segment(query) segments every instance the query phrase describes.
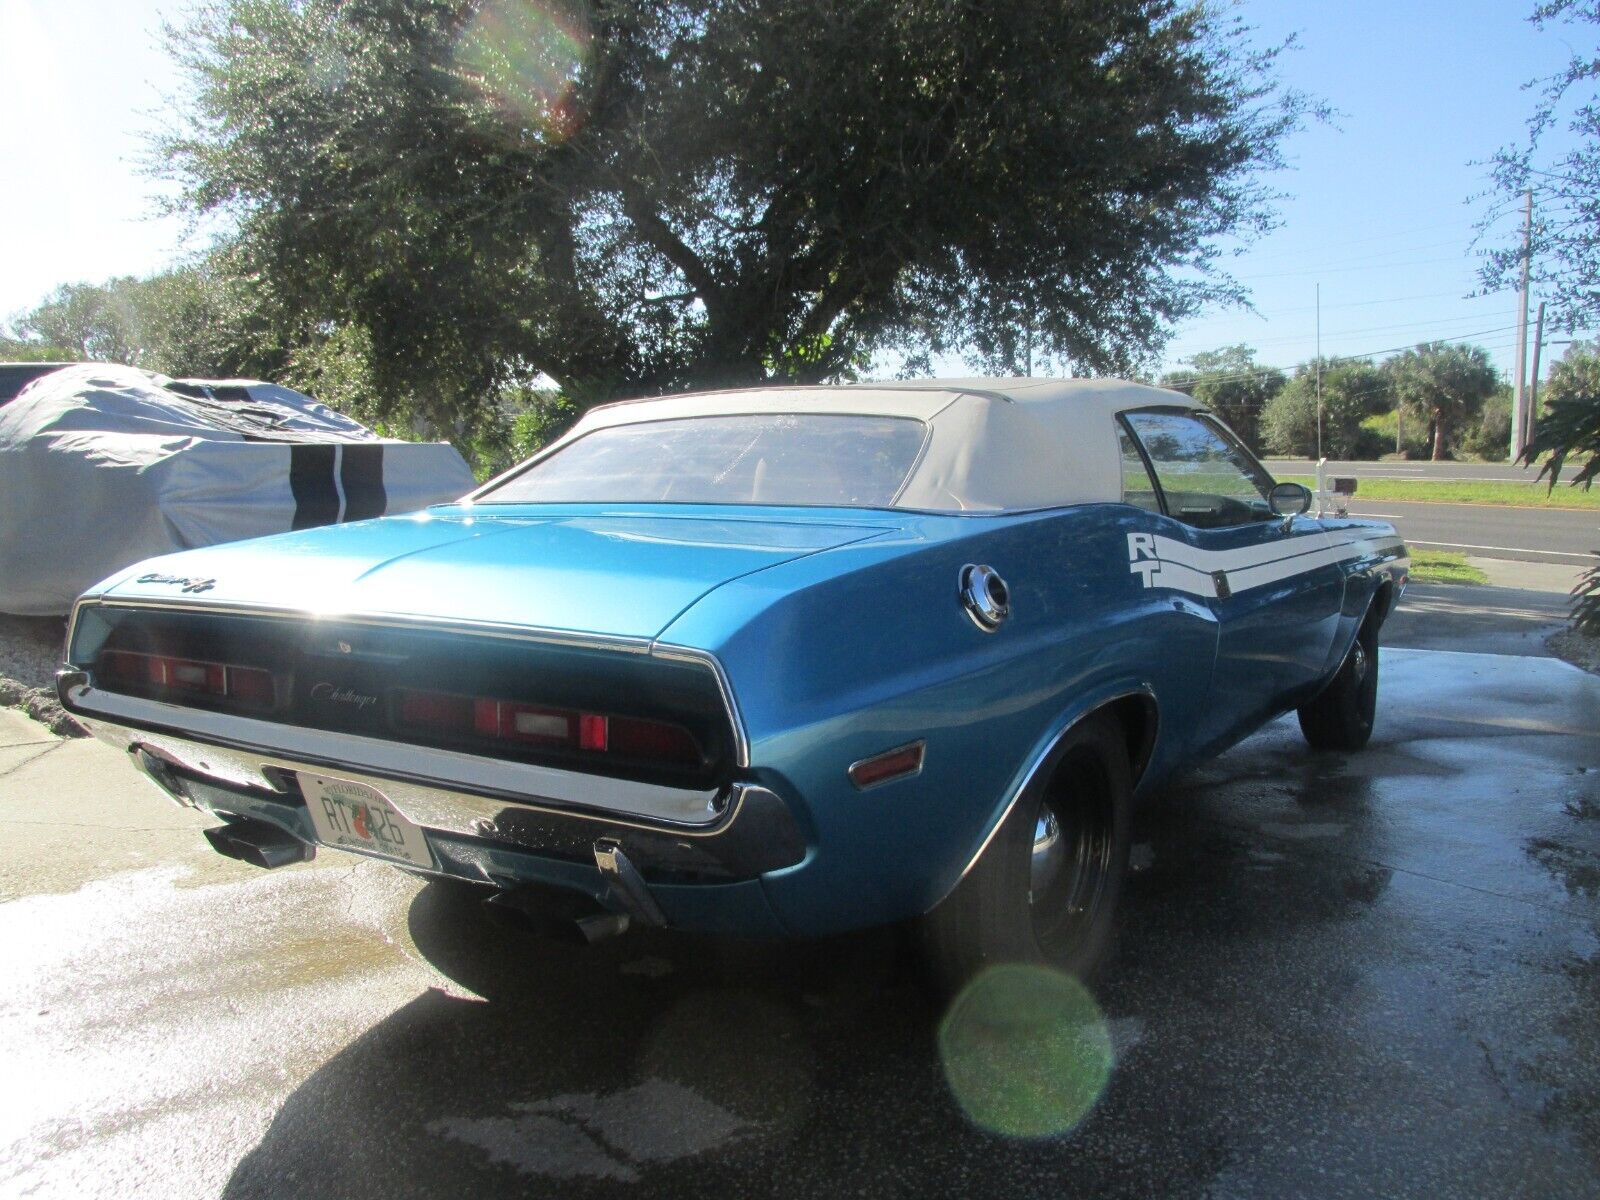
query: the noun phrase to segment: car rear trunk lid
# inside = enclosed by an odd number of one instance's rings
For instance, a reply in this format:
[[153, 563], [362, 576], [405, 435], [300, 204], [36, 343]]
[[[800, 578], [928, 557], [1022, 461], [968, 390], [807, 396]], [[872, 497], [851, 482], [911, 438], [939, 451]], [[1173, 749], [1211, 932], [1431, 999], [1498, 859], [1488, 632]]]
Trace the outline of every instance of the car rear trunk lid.
[[882, 526], [754, 516], [570, 512], [529, 509], [495, 511], [460, 507], [213, 547], [150, 561], [106, 591], [107, 600], [167, 600], [179, 605], [243, 606], [319, 614], [364, 613], [579, 632], [621, 638], [652, 639], [696, 600], [727, 581], [803, 556], [880, 535]]

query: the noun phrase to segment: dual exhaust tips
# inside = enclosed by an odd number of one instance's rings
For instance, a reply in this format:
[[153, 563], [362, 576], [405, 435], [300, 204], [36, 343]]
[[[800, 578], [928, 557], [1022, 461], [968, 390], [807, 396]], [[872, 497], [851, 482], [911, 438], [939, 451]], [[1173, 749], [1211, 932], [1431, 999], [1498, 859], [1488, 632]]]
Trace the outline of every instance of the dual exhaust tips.
[[271, 869], [312, 860], [316, 847], [266, 822], [246, 819], [240, 819], [218, 827], [204, 830], [204, 836], [219, 854], [265, 869]]
[[[644, 925], [664, 926], [667, 922], [645, 881], [614, 839], [599, 839], [593, 847], [596, 864], [606, 882], [608, 908], [585, 894], [530, 884], [494, 892], [485, 902], [485, 909], [500, 922], [571, 945], [589, 945], [624, 933], [634, 921]], [[239, 817], [223, 825], [202, 831], [208, 842], [219, 854], [268, 870], [314, 859], [316, 847], [268, 822]]]

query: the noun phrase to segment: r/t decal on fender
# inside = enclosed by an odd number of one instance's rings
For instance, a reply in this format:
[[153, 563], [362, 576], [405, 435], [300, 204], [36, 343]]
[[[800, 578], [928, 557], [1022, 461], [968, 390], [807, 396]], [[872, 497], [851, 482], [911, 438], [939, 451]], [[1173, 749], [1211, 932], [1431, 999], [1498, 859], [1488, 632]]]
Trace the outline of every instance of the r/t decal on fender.
[[1400, 559], [1404, 543], [1394, 535], [1371, 536], [1364, 530], [1341, 530], [1271, 538], [1263, 543], [1216, 550], [1197, 547], [1187, 542], [1151, 533], [1127, 533], [1129, 572], [1140, 575], [1143, 588], [1168, 588], [1204, 598], [1226, 598], [1240, 592], [1302, 575], [1326, 566], [1360, 558]]
[[1127, 535], [1130, 571], [1141, 575], [1145, 587], [1153, 587], [1153, 576], [1160, 568], [1161, 564], [1157, 553], [1155, 534], [1131, 533]]

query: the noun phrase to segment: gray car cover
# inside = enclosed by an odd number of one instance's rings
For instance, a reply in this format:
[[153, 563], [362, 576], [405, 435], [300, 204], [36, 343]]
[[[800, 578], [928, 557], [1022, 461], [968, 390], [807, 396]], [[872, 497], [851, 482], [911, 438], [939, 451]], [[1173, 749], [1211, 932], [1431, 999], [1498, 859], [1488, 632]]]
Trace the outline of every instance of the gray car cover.
[[141, 559], [177, 550], [319, 525], [402, 512], [457, 499], [475, 486], [470, 469], [453, 446], [387, 440], [299, 392], [261, 381], [171, 380], [135, 368], [85, 363], [44, 375], [0, 410], [0, 612], [28, 615], [63, 615], [85, 588]]

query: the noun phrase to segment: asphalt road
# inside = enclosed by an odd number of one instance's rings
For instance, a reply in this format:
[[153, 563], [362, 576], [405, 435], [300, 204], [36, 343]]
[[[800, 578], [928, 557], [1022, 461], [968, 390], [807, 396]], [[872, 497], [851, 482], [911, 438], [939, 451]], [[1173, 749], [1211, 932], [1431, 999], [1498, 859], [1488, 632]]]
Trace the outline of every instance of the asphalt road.
[[[1519, 482], [1531, 483], [1537, 480], [1537, 470], [1506, 463], [1404, 462], [1330, 461], [1327, 465], [1328, 475], [1352, 475], [1358, 478], [1410, 479], [1419, 480], [1465, 480]], [[1265, 459], [1266, 466], [1276, 475], [1297, 474], [1315, 474], [1315, 461], [1300, 459]], [[1564, 482], [1575, 476], [1580, 466], [1569, 462], [1564, 468], [1561, 478]]]
[[1349, 510], [1352, 515], [1377, 517], [1390, 521], [1409, 544], [1460, 552], [1478, 556], [1576, 565], [1594, 565], [1592, 551], [1600, 550], [1600, 514], [1593, 510], [1560, 510], [1491, 505], [1438, 504], [1387, 500], [1363, 501], [1358, 494]]
[[[1068, 1018], [1048, 980], [1016, 983], [1021, 1004], [946, 1008], [929, 998], [893, 933], [872, 933], [812, 946], [753, 946], [642, 932], [580, 952], [500, 930], [457, 893], [345, 855], [266, 874], [209, 853], [197, 832], [205, 820], [169, 804], [101, 745], [59, 741], [8, 712], [0, 720], [0, 950], [8, 984], [0, 995], [0, 1193], [44, 1197], [747, 1196], [1594, 1197], [1600, 1164], [1600, 680], [1548, 658], [1387, 650], [1376, 743], [1357, 756], [1309, 754], [1291, 720], [1279, 722], [1173, 787], [1142, 816], [1120, 950], [1092, 991], [1100, 1009]], [[1060, 1132], [1022, 1139], [995, 1132], [1032, 1126]], [[1108, 1081], [1091, 1069], [1114, 1052]]]

